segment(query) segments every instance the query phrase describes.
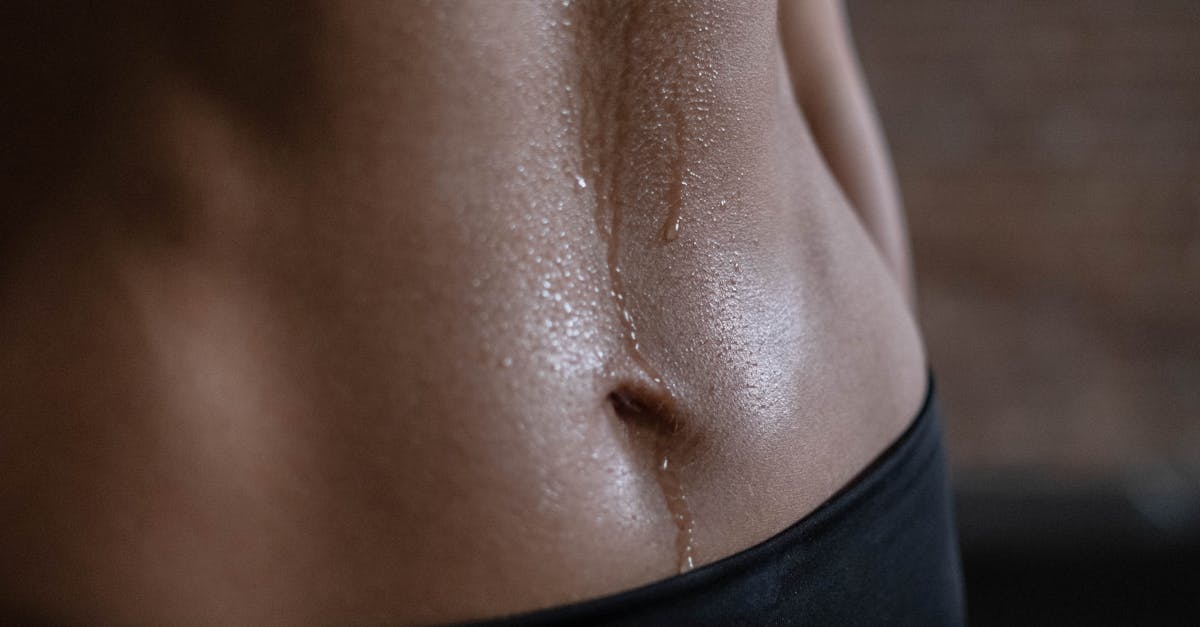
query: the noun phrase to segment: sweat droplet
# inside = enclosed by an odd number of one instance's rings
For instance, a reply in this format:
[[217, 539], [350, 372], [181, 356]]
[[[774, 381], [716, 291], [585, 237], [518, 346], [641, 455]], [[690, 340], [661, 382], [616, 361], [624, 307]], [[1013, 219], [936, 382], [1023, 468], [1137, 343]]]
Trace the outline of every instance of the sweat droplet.
[[674, 157], [671, 163], [671, 179], [667, 195], [667, 216], [661, 231], [661, 238], [665, 243], [674, 241], [679, 237], [680, 219], [684, 197], [684, 189], [687, 185], [687, 177], [691, 172], [685, 167], [684, 152], [687, 129], [686, 115], [677, 103], [671, 107], [674, 128], [673, 141]]
[[587, 183], [585, 179], [579, 175], [575, 175], [576, 185], [581, 189], [587, 188]]
[[662, 234], [663, 239], [669, 243], [678, 239], [680, 226], [678, 215], [676, 215], [673, 220], [669, 220], [664, 226]]

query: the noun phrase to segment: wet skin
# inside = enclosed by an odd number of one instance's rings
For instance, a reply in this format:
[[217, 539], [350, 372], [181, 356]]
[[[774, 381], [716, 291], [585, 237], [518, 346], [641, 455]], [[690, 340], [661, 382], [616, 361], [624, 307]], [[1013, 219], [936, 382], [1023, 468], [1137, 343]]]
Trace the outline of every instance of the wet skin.
[[908, 307], [902, 221], [879, 173], [877, 138], [828, 111], [843, 83], [807, 63], [829, 49], [805, 30], [829, 17], [801, 2], [780, 17], [768, 4], [447, 2], [178, 8], [104, 13], [51, 32], [49, 71], [89, 77], [63, 101], [54, 81], [18, 76], [30, 104], [15, 147], [30, 154], [6, 212], [0, 282], [0, 611], [59, 620], [252, 623], [429, 622], [487, 616], [565, 603], [643, 584], [742, 550], [789, 526], [847, 482], [906, 427], [924, 393], [924, 353]]

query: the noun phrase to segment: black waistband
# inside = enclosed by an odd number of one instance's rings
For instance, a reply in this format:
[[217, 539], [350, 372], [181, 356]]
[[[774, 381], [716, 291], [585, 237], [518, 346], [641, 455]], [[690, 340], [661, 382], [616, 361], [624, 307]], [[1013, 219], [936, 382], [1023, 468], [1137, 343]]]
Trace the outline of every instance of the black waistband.
[[475, 623], [479, 626], [585, 624], [624, 625], [958, 625], [964, 623], [959, 557], [940, 429], [940, 421], [931, 376], [923, 408], [906, 432], [844, 488], [800, 521], [758, 545], [685, 574], [617, 594], [585, 602]]

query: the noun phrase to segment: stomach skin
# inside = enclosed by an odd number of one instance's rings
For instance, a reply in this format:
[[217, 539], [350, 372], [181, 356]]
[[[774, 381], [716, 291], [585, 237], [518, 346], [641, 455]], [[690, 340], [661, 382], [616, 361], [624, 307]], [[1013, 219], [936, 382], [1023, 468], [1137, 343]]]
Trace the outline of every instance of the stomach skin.
[[[98, 79], [83, 86], [96, 119], [74, 125], [55, 148], [28, 137], [23, 146], [62, 152], [13, 193], [0, 271], [0, 612], [54, 621], [263, 623], [434, 622], [479, 618], [568, 603], [649, 583], [736, 553], [787, 528], [847, 483], [906, 428], [926, 391], [925, 356], [903, 287], [832, 170], [802, 111], [773, 8], [724, 3], [463, 3], [213, 9], [190, 22], [166, 11], [131, 17], [117, 9], [96, 18], [124, 35], [119, 46], [96, 45]], [[194, 51], [171, 45], [162, 33], [190, 32]], [[233, 54], [254, 32], [257, 54]]]

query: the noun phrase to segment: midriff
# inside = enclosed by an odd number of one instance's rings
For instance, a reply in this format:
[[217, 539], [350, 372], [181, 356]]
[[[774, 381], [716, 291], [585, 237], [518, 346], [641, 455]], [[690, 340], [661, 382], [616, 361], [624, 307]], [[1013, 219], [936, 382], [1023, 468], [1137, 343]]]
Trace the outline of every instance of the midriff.
[[[13, 210], [34, 212], [8, 235], [0, 291], [0, 610], [56, 619], [131, 622], [425, 622], [476, 618], [567, 603], [643, 584], [733, 554], [780, 531], [829, 498], [903, 431], [924, 397], [925, 363], [921, 341], [903, 295], [830, 174], [793, 100], [770, 6], [737, 9], [715, 2], [676, 4], [344, 3], [281, 15], [205, 14], [217, 26], [195, 35], [206, 54], [184, 55], [158, 29], [178, 16], [110, 16], [127, 37], [101, 81], [97, 127], [74, 147], [83, 164]], [[265, 27], [249, 59], [232, 54], [251, 28]]]

